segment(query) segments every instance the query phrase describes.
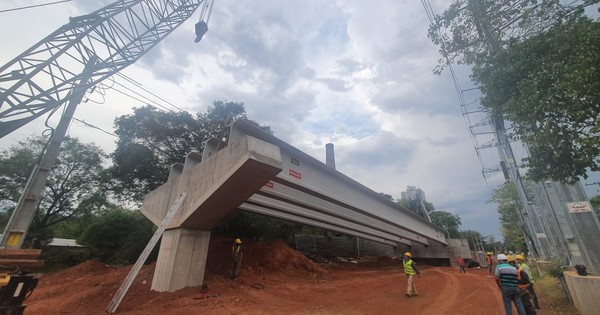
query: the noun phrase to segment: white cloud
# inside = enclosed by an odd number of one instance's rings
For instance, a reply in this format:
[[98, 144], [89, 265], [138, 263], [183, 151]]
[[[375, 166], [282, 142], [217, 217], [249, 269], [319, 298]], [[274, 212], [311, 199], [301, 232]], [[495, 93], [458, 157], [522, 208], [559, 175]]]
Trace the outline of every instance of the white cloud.
[[[244, 102], [249, 118], [272, 127], [276, 136], [323, 161], [326, 142], [335, 143], [338, 170], [378, 192], [389, 193], [397, 199], [408, 184], [425, 189], [428, 198], [437, 208], [459, 214], [463, 219], [463, 227], [479, 230], [484, 234], [499, 235], [497, 216], [492, 205], [486, 205], [492, 185], [486, 186], [469, 134], [462, 117], [450, 75], [435, 76], [432, 71], [438, 58], [437, 48], [427, 39], [428, 20], [421, 3], [389, 0], [365, 1], [292, 0], [288, 1], [269, 0], [249, 1], [217, 0], [211, 17], [208, 32], [199, 44], [193, 44], [195, 15], [138, 62], [122, 72], [156, 94], [193, 113], [203, 111], [215, 100]], [[112, 0], [92, 1], [76, 0], [70, 3], [5, 15], [0, 20], [0, 27], [19, 30], [4, 40], [0, 56], [4, 63], [67, 21], [68, 17], [88, 13]], [[114, 118], [131, 112], [132, 107], [143, 104], [109, 89], [103, 105], [86, 103], [77, 110], [76, 117], [110, 131]], [[74, 123], [70, 132], [86, 141], [93, 141], [111, 152], [115, 139], [99, 131]], [[41, 130], [39, 123], [17, 133], [13, 137], [21, 137]], [[440, 9], [450, 1], [434, 1], [434, 7]], [[23, 5], [22, 1], [8, 1], [7, 7]], [[1, 139], [0, 146], [7, 147], [9, 139]], [[461, 71], [462, 78], [467, 79], [467, 74]]]

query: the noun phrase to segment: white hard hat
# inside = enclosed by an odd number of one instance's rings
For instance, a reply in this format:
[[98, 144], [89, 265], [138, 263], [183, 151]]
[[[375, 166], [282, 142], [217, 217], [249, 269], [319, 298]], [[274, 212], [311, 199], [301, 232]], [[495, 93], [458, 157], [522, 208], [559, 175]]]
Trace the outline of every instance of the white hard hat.
[[507, 256], [504, 254], [499, 254], [498, 253], [497, 258], [498, 261], [503, 260], [508, 260]]

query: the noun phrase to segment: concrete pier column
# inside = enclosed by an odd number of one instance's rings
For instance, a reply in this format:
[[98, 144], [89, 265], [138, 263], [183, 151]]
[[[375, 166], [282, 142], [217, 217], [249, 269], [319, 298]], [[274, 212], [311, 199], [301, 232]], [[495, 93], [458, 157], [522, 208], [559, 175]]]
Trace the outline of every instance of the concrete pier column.
[[158, 258], [156, 265], [153, 279], [151, 289], [155, 291], [162, 292], [166, 291], [171, 292], [187, 287], [191, 287], [200, 286], [203, 281], [210, 238], [210, 231], [197, 229], [175, 228], [165, 231], [162, 237]]

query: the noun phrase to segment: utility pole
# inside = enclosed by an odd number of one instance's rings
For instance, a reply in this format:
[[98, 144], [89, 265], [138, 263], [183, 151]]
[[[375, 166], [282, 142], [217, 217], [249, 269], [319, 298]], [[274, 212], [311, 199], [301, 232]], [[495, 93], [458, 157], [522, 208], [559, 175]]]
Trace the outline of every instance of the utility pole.
[[55, 163], [59, 153], [61, 145], [65, 137], [75, 111], [78, 105], [82, 100], [89, 85], [90, 75], [95, 66], [96, 58], [92, 58], [85, 67], [82, 73], [81, 81], [71, 89], [70, 97], [67, 97], [69, 102], [56, 128], [52, 134], [48, 143], [39, 162], [34, 168], [29, 178], [24, 191], [19, 201], [8, 222], [3, 234], [0, 247], [8, 249], [17, 249], [21, 248], [30, 225], [34, 217], [51, 168]]
[[[594, 275], [600, 273], [600, 224], [593, 210], [589, 211], [583, 204], [587, 202], [587, 198], [580, 182], [570, 185], [548, 181], [543, 183], [537, 182], [533, 184], [533, 195], [529, 195], [519, 172], [513, 151], [504, 126], [504, 120], [501, 114], [496, 114], [490, 118], [492, 124], [500, 158], [500, 164], [506, 179], [513, 181], [516, 186], [522, 208], [519, 215], [523, 225], [523, 231], [528, 240], [527, 244], [529, 250], [533, 255], [546, 259], [565, 258], [566, 265], [585, 264]], [[484, 16], [485, 8], [482, 0], [469, 0], [467, 6], [484, 40], [492, 51], [499, 52], [502, 48], [499, 43], [499, 39], [486, 21], [490, 20]]]
[[6, 248], [16, 249], [21, 247], [30, 225], [35, 215], [47, 177], [57, 157], [74, 111], [87, 90], [135, 62], [189, 18], [203, 4], [205, 9], [201, 17], [201, 22], [207, 23], [214, 0], [119, 0], [89, 14], [70, 18], [68, 23], [60, 27], [49, 35], [4, 65], [0, 67], [0, 139], [31, 121], [68, 103], [65, 111], [45, 150], [44, 155], [32, 173], [17, 206], [5, 230], [0, 244]]

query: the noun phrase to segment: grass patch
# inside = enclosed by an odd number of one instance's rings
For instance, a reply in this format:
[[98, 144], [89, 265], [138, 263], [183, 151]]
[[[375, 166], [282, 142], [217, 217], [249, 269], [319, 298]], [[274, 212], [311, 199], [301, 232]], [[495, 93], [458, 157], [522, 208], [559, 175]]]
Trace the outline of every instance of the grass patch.
[[558, 279], [551, 276], [544, 276], [535, 280], [535, 289], [542, 309], [549, 309], [559, 314], [570, 315], [579, 315], [579, 313], [572, 303], [570, 303], [565, 292], [562, 287]]

